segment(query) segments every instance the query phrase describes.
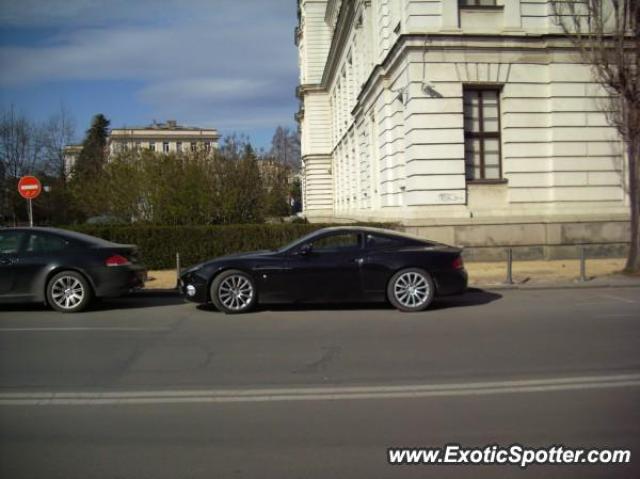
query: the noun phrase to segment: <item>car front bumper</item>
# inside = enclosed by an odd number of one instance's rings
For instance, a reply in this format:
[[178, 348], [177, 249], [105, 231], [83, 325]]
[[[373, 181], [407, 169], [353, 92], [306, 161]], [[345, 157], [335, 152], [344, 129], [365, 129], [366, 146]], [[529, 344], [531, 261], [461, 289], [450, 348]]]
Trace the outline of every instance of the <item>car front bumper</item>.
[[206, 303], [209, 301], [208, 280], [195, 272], [193, 273], [186, 273], [181, 276], [178, 282], [178, 287], [180, 292], [184, 297], [186, 299], [192, 302], [199, 303]]

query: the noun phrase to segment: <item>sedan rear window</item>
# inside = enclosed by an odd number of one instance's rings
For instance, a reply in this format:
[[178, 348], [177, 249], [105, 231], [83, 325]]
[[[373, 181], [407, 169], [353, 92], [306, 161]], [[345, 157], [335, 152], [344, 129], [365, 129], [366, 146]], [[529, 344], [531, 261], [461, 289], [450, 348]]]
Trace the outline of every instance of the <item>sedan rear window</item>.
[[60, 251], [68, 247], [70, 243], [65, 239], [59, 236], [39, 233], [31, 233], [27, 242], [26, 251], [36, 253], [46, 253]]

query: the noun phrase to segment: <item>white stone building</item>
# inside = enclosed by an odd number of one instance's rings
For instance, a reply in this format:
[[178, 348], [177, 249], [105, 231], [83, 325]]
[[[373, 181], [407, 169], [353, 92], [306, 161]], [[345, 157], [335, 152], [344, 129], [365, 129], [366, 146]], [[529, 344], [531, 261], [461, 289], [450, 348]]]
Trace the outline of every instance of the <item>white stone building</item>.
[[[107, 148], [110, 155], [129, 150], [142, 149], [164, 153], [184, 153], [198, 151], [213, 151], [218, 148], [220, 136], [216, 129], [195, 127], [179, 125], [175, 120], [169, 120], [165, 123], [153, 123], [147, 126], [115, 128], [111, 130], [107, 144]], [[68, 145], [65, 149], [65, 171], [70, 174], [82, 149], [82, 145]]]
[[629, 205], [625, 187], [625, 166], [622, 143], [603, 112], [607, 93], [593, 81], [589, 65], [580, 64], [578, 56], [555, 23], [549, 0], [299, 0], [299, 24], [295, 36], [299, 50], [301, 111], [297, 114], [302, 130], [303, 188], [304, 213], [312, 220], [400, 221], [411, 232], [453, 244], [472, 246], [505, 245], [546, 245], [529, 253], [564, 254], [561, 246], [583, 242], [627, 242]]
[[108, 147], [111, 154], [128, 149], [145, 149], [165, 153], [177, 153], [201, 150], [210, 151], [217, 149], [220, 136], [216, 129], [195, 127], [179, 125], [175, 120], [169, 120], [164, 123], [155, 123], [142, 127], [127, 127], [112, 129], [109, 138]]

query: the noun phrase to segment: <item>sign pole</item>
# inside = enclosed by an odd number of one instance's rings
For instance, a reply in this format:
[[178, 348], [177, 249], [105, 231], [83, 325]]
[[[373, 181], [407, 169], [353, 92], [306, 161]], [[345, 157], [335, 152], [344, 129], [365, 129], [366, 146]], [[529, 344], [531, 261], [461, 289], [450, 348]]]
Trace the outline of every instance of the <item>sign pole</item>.
[[28, 209], [29, 223], [30, 227], [33, 227], [33, 215], [32, 200], [38, 197], [42, 190], [42, 186], [40, 182], [36, 177], [30, 176], [25, 176], [19, 179], [18, 186], [18, 191], [20, 195], [28, 201]]
[[30, 227], [33, 227], [33, 213], [32, 204], [32, 200], [30, 197], [28, 200], [29, 218]]

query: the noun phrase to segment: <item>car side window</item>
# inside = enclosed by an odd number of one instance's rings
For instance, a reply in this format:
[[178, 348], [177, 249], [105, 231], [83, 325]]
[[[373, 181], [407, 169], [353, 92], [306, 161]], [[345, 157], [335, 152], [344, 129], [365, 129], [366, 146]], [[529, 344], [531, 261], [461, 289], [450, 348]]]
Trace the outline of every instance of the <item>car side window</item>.
[[312, 242], [312, 251], [315, 253], [343, 252], [352, 250], [359, 249], [359, 235], [356, 233], [343, 233], [345, 234], [340, 234], [325, 236]]
[[386, 236], [374, 234], [366, 234], [366, 247], [370, 249], [375, 249], [389, 247], [395, 247], [403, 245], [405, 243], [402, 239]]
[[19, 250], [21, 241], [23, 237], [23, 232], [0, 232], [0, 254], [16, 254]]
[[47, 253], [61, 251], [67, 248], [70, 243], [65, 239], [59, 236], [40, 233], [30, 233], [27, 243], [26, 250], [27, 252], [36, 253]]

